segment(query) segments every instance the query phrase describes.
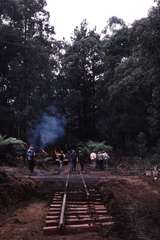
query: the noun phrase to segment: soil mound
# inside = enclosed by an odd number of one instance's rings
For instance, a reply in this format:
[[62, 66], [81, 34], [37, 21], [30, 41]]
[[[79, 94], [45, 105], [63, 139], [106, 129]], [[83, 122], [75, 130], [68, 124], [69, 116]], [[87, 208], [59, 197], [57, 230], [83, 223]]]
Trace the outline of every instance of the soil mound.
[[13, 175], [10, 174], [3, 169], [3, 171], [1, 168], [0, 173], [0, 211], [3, 211], [10, 206], [13, 206], [19, 202], [26, 200], [27, 200], [33, 197], [38, 189], [39, 183], [34, 181], [30, 179], [17, 178]]
[[160, 183], [155, 183], [144, 178], [136, 177], [132, 177], [120, 178], [115, 179], [111, 179], [104, 183], [100, 183], [99, 187], [101, 192], [108, 207], [110, 212], [115, 219], [115, 226], [112, 234], [115, 239], [132, 240], [159, 240], [160, 232]]

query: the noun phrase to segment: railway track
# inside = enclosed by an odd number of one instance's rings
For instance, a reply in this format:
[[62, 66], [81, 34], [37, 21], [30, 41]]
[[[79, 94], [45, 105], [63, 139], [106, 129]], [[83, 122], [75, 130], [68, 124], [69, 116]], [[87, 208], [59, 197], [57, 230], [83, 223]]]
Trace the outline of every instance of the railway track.
[[70, 179], [71, 177], [69, 173], [66, 180], [65, 188], [64, 192], [56, 192], [54, 195], [47, 214], [45, 221], [45, 225], [43, 229], [45, 235], [51, 235], [57, 233], [68, 233], [90, 231], [95, 231], [103, 227], [110, 228], [114, 223], [112, 217], [108, 214], [106, 206], [104, 205], [100, 195], [96, 189], [88, 187], [85, 181], [83, 174], [79, 170], [79, 185], [76, 181], [74, 188], [70, 183]]

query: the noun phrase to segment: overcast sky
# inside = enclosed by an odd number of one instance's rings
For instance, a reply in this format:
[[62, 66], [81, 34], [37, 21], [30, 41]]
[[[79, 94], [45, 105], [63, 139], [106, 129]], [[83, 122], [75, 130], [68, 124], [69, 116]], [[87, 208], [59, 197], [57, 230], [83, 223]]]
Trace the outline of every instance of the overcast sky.
[[56, 33], [56, 37], [61, 40], [64, 36], [67, 39], [69, 39], [73, 30], [75, 26], [79, 25], [84, 18], [86, 18], [89, 24], [90, 28], [97, 26], [98, 33], [104, 28], [109, 17], [116, 16], [124, 19], [126, 23], [131, 23], [135, 20], [144, 17], [146, 17], [149, 9], [153, 4], [153, 0], [47, 0], [48, 5], [47, 10], [49, 11], [51, 16], [50, 21], [52, 25], [54, 25]]

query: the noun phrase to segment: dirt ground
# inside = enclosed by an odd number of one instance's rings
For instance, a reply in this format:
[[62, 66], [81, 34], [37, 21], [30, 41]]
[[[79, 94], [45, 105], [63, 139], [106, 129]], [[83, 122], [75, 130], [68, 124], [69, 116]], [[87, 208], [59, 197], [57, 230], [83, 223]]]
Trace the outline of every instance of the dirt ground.
[[[129, 176], [129, 173], [120, 175], [109, 172], [97, 172], [87, 168], [85, 174], [85, 178], [88, 184], [92, 183], [99, 189], [111, 215], [113, 216], [115, 223], [114, 227], [108, 235], [105, 231], [97, 233], [85, 233], [69, 235], [56, 235], [49, 237], [43, 235], [42, 229], [44, 225], [44, 221], [49, 205], [49, 196], [56, 188], [59, 189], [64, 185], [68, 169], [66, 166], [61, 172], [55, 174], [55, 169], [46, 170], [36, 169], [35, 173], [31, 176], [27, 169], [19, 168], [0, 168], [0, 175], [0, 240], [46, 240], [70, 240], [68, 239], [81, 240], [87, 239], [90, 240], [99, 240], [103, 239], [110, 240], [160, 240], [160, 179], [156, 182], [149, 178], [142, 176]], [[73, 183], [75, 183], [78, 178], [76, 173], [72, 175]]]
[[100, 190], [112, 216], [115, 218], [115, 225], [113, 231], [111, 235], [116, 236], [121, 239], [126, 240], [160, 240], [160, 181], [155, 182], [151, 179], [144, 177], [134, 176], [130, 176], [124, 177], [118, 176], [115, 178], [109, 179], [105, 182], [100, 183], [99, 186]]
[[101, 237], [97, 235], [99, 234], [95, 233], [84, 233], [80, 234], [63, 236], [63, 235], [59, 236], [59, 235], [50, 236], [48, 237], [43, 235], [43, 233], [42, 229], [44, 225], [44, 221], [46, 213], [48, 209], [48, 205], [46, 201], [36, 201], [32, 202], [27, 204], [27, 205], [17, 209], [9, 214], [6, 218], [0, 221], [0, 239], [3, 240], [32, 240], [32, 239], [36, 240], [40, 240], [44, 239], [49, 240], [70, 240], [74, 239], [81, 240], [88, 239], [99, 240], [104, 239]]

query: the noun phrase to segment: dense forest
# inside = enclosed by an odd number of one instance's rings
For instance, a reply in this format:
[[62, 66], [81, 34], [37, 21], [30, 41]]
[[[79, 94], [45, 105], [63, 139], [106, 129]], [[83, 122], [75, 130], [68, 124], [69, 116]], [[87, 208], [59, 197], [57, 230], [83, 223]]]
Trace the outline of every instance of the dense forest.
[[66, 127], [65, 142], [74, 142], [91, 140], [104, 141], [108, 144], [129, 154], [134, 154], [137, 150], [137, 146], [140, 146], [142, 156], [147, 152], [160, 152], [160, 28], [160, 1], [155, 1], [156, 5], [149, 10], [148, 17], [137, 20], [130, 26], [116, 16], [111, 17], [107, 22], [106, 26], [100, 34], [94, 29], [89, 29], [86, 19], [74, 29], [70, 41], [55, 39], [55, 26], [51, 26], [49, 22], [49, 14], [46, 10], [46, 0], [0, 0], [0, 134], [17, 137], [27, 141], [28, 129], [32, 128], [39, 116], [53, 106], [59, 115], [64, 116], [66, 120]]

